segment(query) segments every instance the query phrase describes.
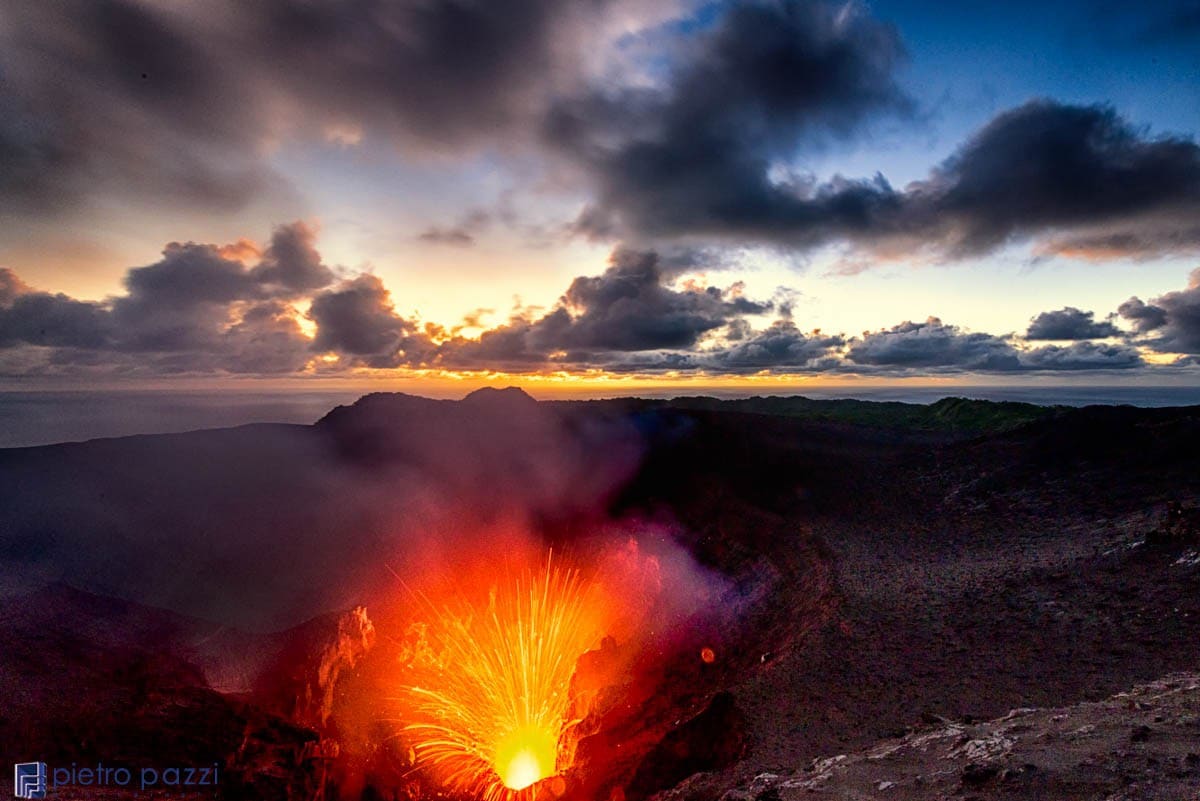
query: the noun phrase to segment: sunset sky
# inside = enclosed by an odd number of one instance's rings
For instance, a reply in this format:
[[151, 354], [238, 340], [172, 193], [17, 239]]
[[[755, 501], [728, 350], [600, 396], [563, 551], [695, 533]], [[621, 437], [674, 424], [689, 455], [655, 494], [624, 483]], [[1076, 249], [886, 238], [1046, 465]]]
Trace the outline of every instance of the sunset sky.
[[7, 0], [0, 9], [0, 376], [3, 386], [347, 381], [405, 386], [509, 378], [519, 383], [779, 387], [842, 382], [1197, 384], [1200, 374], [1200, 2], [687, 2], [683, 0], [276, 0]]

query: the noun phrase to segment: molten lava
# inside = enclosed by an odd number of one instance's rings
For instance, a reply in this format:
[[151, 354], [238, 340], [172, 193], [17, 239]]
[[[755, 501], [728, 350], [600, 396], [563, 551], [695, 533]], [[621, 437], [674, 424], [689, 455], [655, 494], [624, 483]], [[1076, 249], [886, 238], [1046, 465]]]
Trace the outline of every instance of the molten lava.
[[572, 764], [577, 736], [575, 729], [586, 711], [587, 701], [572, 690], [572, 679], [580, 656], [597, 646], [604, 632], [604, 604], [578, 571], [557, 567], [548, 559], [542, 567], [496, 583], [484, 599], [459, 594], [441, 607], [430, 604], [433, 619], [424, 632], [423, 642], [413, 651], [414, 685], [406, 688], [406, 734], [413, 746], [419, 764], [427, 767], [449, 788], [489, 801], [535, 795], [537, 782], [560, 773]]

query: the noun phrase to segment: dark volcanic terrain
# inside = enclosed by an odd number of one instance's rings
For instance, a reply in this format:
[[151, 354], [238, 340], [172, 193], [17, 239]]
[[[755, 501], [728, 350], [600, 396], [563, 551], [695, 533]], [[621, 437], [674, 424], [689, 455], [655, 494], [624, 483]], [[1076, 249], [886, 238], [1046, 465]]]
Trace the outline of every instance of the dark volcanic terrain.
[[[381, 394], [335, 410], [314, 426], [263, 426], [0, 451], [0, 558], [8, 591], [0, 601], [0, 750], [14, 761], [220, 762], [229, 778], [219, 789], [228, 798], [406, 798], [429, 793], [396, 740], [386, 704], [366, 712], [356, 700], [378, 692], [395, 662], [395, 571], [420, 570], [423, 553], [471, 549], [479, 532], [518, 520], [547, 543], [569, 546], [597, 529], [650, 528], [683, 549], [721, 588], [710, 607], [692, 616], [664, 643], [654, 667], [621, 679], [623, 704], [600, 710], [566, 789], [571, 798], [787, 799], [814, 792], [833, 798], [1189, 798], [1200, 794], [1200, 712], [1193, 675], [1200, 671], [1200, 539], [1193, 509], [1200, 503], [1200, 409], [1054, 408], [948, 399], [932, 406], [782, 399], [535, 403], [517, 390], [477, 392], [459, 403]], [[697, 658], [702, 646], [716, 653], [711, 665]]]

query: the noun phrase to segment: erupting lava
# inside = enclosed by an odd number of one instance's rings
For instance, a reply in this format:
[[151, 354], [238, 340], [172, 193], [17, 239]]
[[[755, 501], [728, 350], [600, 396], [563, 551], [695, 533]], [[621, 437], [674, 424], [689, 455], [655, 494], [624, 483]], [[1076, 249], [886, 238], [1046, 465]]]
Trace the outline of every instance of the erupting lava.
[[405, 698], [409, 722], [404, 728], [420, 763], [432, 769], [447, 787], [490, 801], [535, 794], [537, 782], [562, 772], [572, 764], [580, 719], [586, 714], [587, 701], [572, 690], [572, 679], [580, 656], [598, 645], [604, 632], [603, 603], [577, 570], [554, 566], [549, 558], [542, 567], [496, 583], [484, 600], [459, 596], [440, 608], [430, 604], [434, 616], [413, 658], [417, 686], [408, 686]]

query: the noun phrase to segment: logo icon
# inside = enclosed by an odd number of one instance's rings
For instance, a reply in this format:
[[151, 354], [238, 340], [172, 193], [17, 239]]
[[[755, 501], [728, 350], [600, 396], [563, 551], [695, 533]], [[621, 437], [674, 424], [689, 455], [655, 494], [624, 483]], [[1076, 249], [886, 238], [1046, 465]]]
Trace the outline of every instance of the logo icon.
[[14, 764], [14, 787], [16, 797], [24, 799], [44, 799], [46, 795], [46, 764], [42, 762], [30, 762]]

